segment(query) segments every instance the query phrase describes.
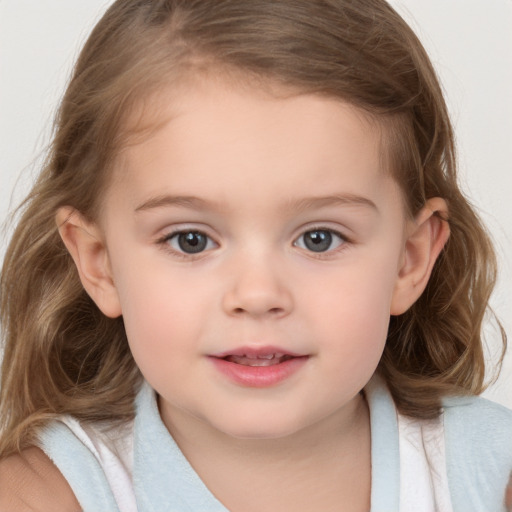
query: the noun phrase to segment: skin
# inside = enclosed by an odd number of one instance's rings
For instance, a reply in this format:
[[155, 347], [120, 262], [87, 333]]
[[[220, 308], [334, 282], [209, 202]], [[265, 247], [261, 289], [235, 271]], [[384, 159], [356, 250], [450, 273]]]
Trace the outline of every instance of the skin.
[[508, 485], [506, 489], [505, 502], [506, 507], [508, 512], [512, 512], [512, 474], [509, 478], [509, 480]]
[[[132, 353], [144, 376], [158, 393], [162, 420], [204, 482], [231, 511], [291, 510], [368, 511], [370, 504], [371, 469], [369, 413], [361, 390], [375, 371], [385, 343], [389, 317], [404, 312], [422, 294], [436, 258], [450, 234], [447, 224], [432, 213], [447, 213], [445, 201], [433, 197], [413, 220], [406, 215], [399, 186], [382, 167], [380, 131], [357, 109], [339, 101], [311, 95], [276, 95], [216, 80], [207, 80], [177, 94], [164, 93], [158, 98], [163, 120], [151, 136], [123, 151], [98, 224], [87, 223], [73, 208], [62, 208], [57, 217], [61, 235], [77, 265], [84, 286], [106, 316], [123, 316]], [[306, 362], [290, 377], [270, 387], [256, 388], [234, 382], [216, 368], [211, 356], [245, 347], [258, 348], [269, 344], [306, 357]], [[208, 238], [204, 250], [191, 255], [184, 250], [177, 233], [199, 232]], [[331, 235], [332, 243], [323, 251], [313, 250], [305, 243], [313, 232]]]
[[0, 461], [0, 512], [79, 512], [81, 508], [68, 484], [59, 471], [50, 460], [40, 449], [33, 447], [25, 450], [20, 454], [15, 454]]

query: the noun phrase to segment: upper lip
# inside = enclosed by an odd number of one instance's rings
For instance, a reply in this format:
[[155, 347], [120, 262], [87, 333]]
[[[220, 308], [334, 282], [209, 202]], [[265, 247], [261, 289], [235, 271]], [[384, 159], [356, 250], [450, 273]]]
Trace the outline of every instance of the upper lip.
[[287, 356], [292, 357], [304, 357], [305, 354], [296, 353], [282, 347], [270, 346], [251, 347], [247, 346], [245, 347], [239, 347], [210, 355], [211, 357], [220, 358], [220, 359], [232, 356], [252, 358], [262, 358], [270, 356], [279, 357]]

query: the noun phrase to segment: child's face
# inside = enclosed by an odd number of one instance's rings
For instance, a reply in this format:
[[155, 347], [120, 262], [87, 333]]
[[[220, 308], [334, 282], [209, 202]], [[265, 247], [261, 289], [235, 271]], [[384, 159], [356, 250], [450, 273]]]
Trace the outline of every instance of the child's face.
[[236, 89], [213, 81], [192, 88], [160, 106], [171, 120], [141, 143], [124, 151], [114, 183], [107, 194], [102, 224], [116, 293], [134, 358], [148, 381], [160, 395], [163, 420], [172, 422], [173, 415], [199, 419], [216, 430], [238, 437], [284, 437], [335, 415], [349, 416], [360, 398], [358, 394], [375, 371], [384, 346], [397, 281], [403, 260], [407, 222], [399, 188], [382, 168], [378, 131], [354, 108], [335, 100], [305, 95], [278, 99], [247, 88]]

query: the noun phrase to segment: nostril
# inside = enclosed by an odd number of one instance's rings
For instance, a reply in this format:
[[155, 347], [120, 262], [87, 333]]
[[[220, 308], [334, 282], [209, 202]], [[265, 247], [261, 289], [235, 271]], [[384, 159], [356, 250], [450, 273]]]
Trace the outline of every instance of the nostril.
[[[258, 315], [263, 314], [267, 314], [275, 316], [279, 315], [283, 313], [284, 309], [279, 307], [269, 308], [266, 312], [262, 311], [261, 311], [257, 313]], [[246, 309], [241, 307], [237, 307], [233, 309], [233, 313], [236, 315], [240, 315], [247, 314], [251, 315], [252, 314], [250, 309]]]
[[238, 284], [226, 292], [222, 300], [222, 306], [224, 311], [231, 315], [239, 317], [248, 316], [264, 316], [277, 318], [289, 313], [292, 308], [292, 302], [291, 297], [288, 293], [266, 284], [262, 284], [258, 286], [253, 283], [236, 283]]

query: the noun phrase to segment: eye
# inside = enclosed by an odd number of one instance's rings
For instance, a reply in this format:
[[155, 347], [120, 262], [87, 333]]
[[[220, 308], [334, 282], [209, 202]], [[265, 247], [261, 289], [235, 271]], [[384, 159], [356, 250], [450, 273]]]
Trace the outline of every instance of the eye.
[[298, 247], [314, 252], [320, 253], [335, 249], [342, 245], [346, 240], [343, 236], [335, 231], [328, 229], [315, 229], [306, 232], [300, 236], [294, 244]]
[[178, 252], [189, 254], [196, 254], [215, 247], [215, 243], [204, 233], [197, 231], [182, 231], [171, 234], [165, 238], [165, 242], [171, 246], [171, 248]]

